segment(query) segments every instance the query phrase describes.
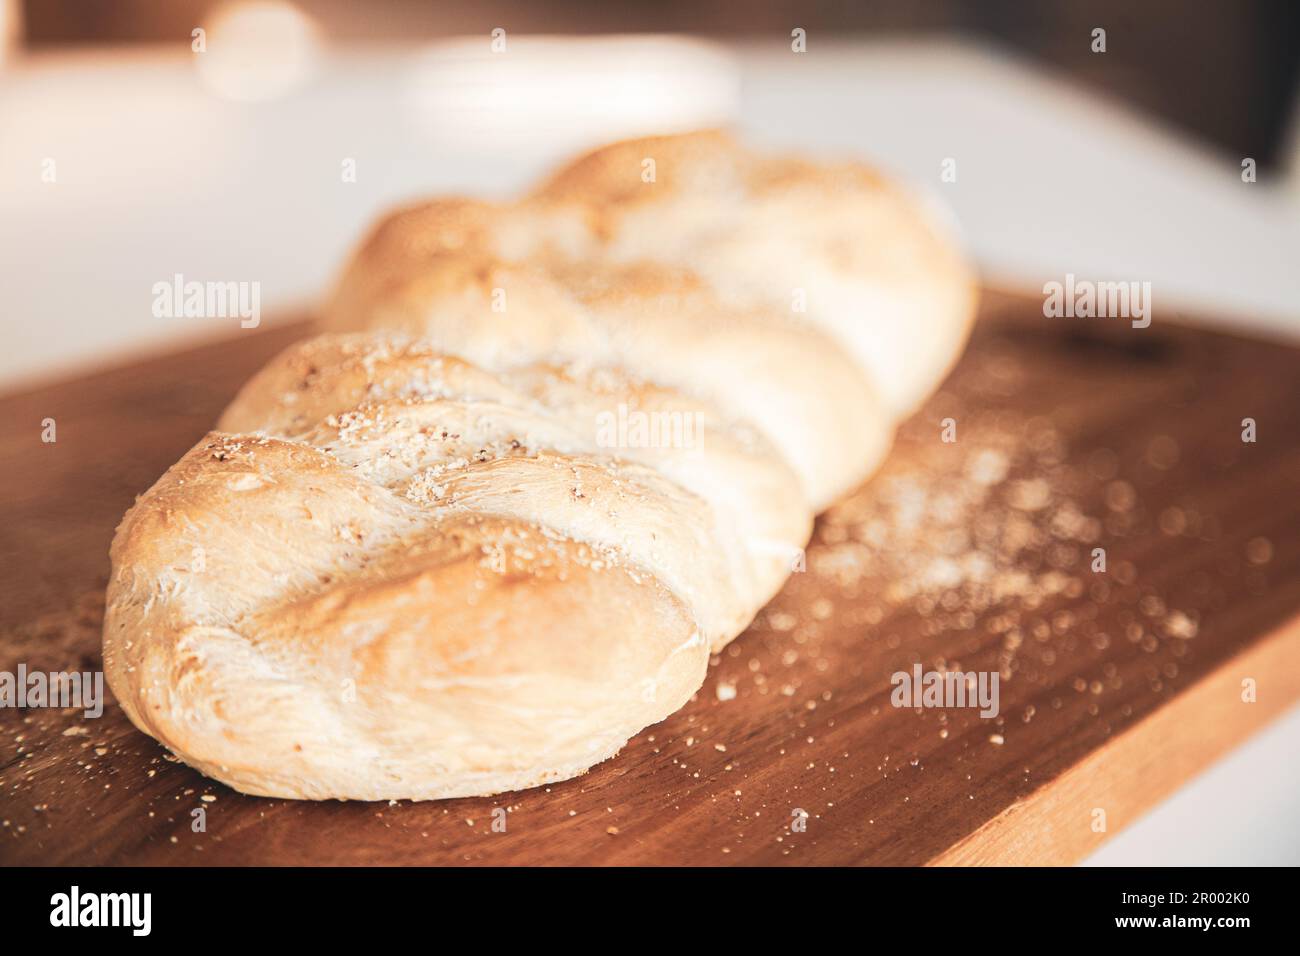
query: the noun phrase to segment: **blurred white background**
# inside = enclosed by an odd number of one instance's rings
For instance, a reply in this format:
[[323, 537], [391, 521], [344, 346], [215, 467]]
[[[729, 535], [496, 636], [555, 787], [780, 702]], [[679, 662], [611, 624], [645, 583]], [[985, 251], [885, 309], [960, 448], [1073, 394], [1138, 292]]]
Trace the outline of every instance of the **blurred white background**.
[[[204, 53], [171, 47], [7, 56], [0, 66], [0, 261], [5, 347], [0, 353], [0, 392], [191, 342], [239, 334], [238, 319], [158, 319], [151, 314], [152, 286], [181, 272], [187, 279], [260, 282], [265, 323], [296, 317], [318, 297], [376, 212], [395, 202], [438, 191], [508, 196], [577, 149], [619, 136], [727, 123], [758, 144], [869, 158], [932, 193], [951, 209], [988, 282], [1035, 289], [1061, 275], [1151, 281], [1156, 321], [1188, 320], [1183, 310], [1255, 335], [1300, 338], [1300, 213], [1295, 186], [1276, 176], [1244, 184], [1240, 156], [1217, 152], [1068, 84], [996, 47], [964, 41], [837, 41], [813, 36], [806, 55], [792, 55], [787, 38], [725, 46], [651, 36], [572, 40], [508, 36], [510, 56], [493, 55], [487, 34], [459, 41], [335, 49], [293, 8], [274, 7], [207, 23]], [[1294, 757], [1298, 710], [1103, 848], [1091, 863], [1300, 863], [1300, 777]], [[956, 159], [957, 182], [940, 182], [941, 163]]]
[[[330, 51], [305, 19], [289, 13], [248, 25], [212, 23], [203, 54], [171, 49], [14, 57], [0, 73], [0, 246], [7, 342], [0, 359], [0, 389], [230, 331], [217, 320], [157, 319], [151, 315], [152, 284], [181, 272], [187, 279], [261, 282], [263, 314], [285, 316], [316, 299], [378, 209], [434, 191], [507, 196], [576, 150], [617, 136], [730, 122], [755, 142], [811, 152], [866, 157], [931, 191], [952, 209], [989, 282], [1037, 287], [1061, 275], [1151, 281], [1157, 317], [1183, 309], [1269, 335], [1296, 337], [1300, 297], [1300, 205], [1279, 179], [1243, 183], [1239, 157], [1208, 152], [1117, 106], [1085, 95], [1000, 51], [958, 42], [815, 42], [812, 54], [794, 55], [785, 41], [726, 47], [670, 38], [545, 39], [508, 36], [509, 56], [493, 55], [488, 36], [410, 47]], [[941, 162], [956, 160], [957, 182], [940, 182]], [[355, 182], [344, 182], [343, 163], [355, 163]]]

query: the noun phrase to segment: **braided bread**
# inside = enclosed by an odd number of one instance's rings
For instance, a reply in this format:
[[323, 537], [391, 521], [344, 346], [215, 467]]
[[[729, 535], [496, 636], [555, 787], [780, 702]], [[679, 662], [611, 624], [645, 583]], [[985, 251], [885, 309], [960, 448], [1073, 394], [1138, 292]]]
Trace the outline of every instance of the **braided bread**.
[[247, 793], [299, 798], [423, 799], [496, 793], [568, 778], [611, 756], [636, 732], [680, 708], [702, 684], [710, 655], [740, 633], [796, 566], [816, 512], [862, 481], [886, 453], [896, 422], [932, 389], [961, 349], [974, 307], [973, 283], [963, 260], [910, 199], [863, 168], [758, 158], [714, 132], [615, 144], [576, 162], [514, 205], [438, 199], [385, 218], [355, 254], [324, 311], [327, 333], [290, 348], [249, 380], [212, 431], [135, 503], [114, 538], [103, 650], [110, 686], [132, 721], [204, 773]]

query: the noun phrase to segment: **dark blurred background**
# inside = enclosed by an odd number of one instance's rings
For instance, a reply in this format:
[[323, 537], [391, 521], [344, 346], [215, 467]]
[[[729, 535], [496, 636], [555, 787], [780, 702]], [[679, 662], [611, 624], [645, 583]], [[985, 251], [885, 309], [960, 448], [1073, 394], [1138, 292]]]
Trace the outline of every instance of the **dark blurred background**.
[[[999, 42], [1093, 90], [1104, 92], [1236, 155], [1255, 157], [1265, 169], [1281, 160], [1300, 70], [1300, 3], [1295, 0], [901, 0], [748, 3], [743, 0], [624, 0], [552, 0], [536, 3], [501, 0], [370, 0], [297, 0], [332, 40], [374, 42], [485, 34], [498, 25], [511, 32], [589, 34], [625, 32], [686, 33], [738, 40], [788, 35], [794, 25], [808, 30], [810, 50], [821, 37], [857, 34], [960, 35]], [[25, 49], [47, 50], [65, 45], [182, 42], [216, 5], [209, 0], [21, 0]], [[1094, 26], [1107, 29], [1106, 57], [1093, 55], [1088, 41]]]

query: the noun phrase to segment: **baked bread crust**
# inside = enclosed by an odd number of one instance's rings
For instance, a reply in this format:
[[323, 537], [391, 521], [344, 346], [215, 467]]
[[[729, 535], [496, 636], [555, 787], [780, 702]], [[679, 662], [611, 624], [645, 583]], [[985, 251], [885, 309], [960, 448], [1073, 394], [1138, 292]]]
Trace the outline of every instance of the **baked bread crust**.
[[[577, 160], [535, 193], [511, 205], [444, 199], [401, 210], [380, 222], [351, 261], [325, 312], [328, 333], [287, 349], [247, 383], [212, 431], [135, 503], [116, 533], [103, 642], [108, 682], [131, 720], [202, 772], [247, 793], [299, 798], [424, 799], [496, 793], [569, 777], [614, 754], [634, 733], [676, 711], [702, 684], [709, 657], [742, 631], [793, 570], [817, 512], [864, 479], [885, 455], [897, 420], [935, 385], [962, 347], [974, 309], [973, 281], [960, 256], [910, 199], [866, 169], [755, 157], [719, 132], [619, 143]], [[643, 181], [644, 159], [655, 160], [655, 182]], [[808, 310], [790, 309], [802, 288]]]

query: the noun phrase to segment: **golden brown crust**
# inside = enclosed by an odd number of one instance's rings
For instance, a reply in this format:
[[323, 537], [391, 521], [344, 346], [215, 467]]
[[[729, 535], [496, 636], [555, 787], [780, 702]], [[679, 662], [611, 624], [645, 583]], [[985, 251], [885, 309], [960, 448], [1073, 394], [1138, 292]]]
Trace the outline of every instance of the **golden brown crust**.
[[[616, 751], [631, 734], [677, 709], [701, 683], [709, 651], [737, 634], [780, 585], [812, 522], [795, 477], [764, 439], [687, 396], [609, 371], [523, 366], [508, 380], [400, 337], [327, 335], [290, 348], [253, 378], [223, 416], [222, 426], [181, 459], [127, 514], [114, 541], [104, 664], [111, 685], [132, 721], [206, 773], [248, 792], [300, 797], [431, 798], [524, 786], [576, 772]], [[602, 447], [598, 419], [622, 403], [644, 412], [691, 417], [699, 441], [682, 447]]]
[[576, 161], [518, 204], [443, 199], [406, 208], [379, 222], [353, 258], [330, 300], [325, 325], [337, 331], [289, 348], [245, 385], [212, 433], [163, 476], [124, 518], [114, 542], [104, 644], [108, 680], [132, 721], [204, 772], [249, 793], [308, 798], [417, 799], [492, 793], [570, 777], [614, 753], [632, 734], [679, 708], [701, 684], [709, 655], [737, 635], [790, 574], [817, 511], [867, 476], [885, 453], [897, 420], [936, 384], [963, 343], [974, 301], [967, 266], [912, 199], [864, 167], [755, 156], [719, 131], [614, 144]]
[[[731, 135], [724, 130], [712, 129], [686, 134], [649, 137], [619, 141], [592, 151], [570, 162], [540, 186], [532, 198], [559, 204], [572, 203], [599, 211], [615, 209], [622, 206], [661, 202], [667, 197], [690, 196], [716, 189], [730, 189], [735, 181], [743, 178], [750, 160]], [[647, 182], [650, 172], [646, 160], [653, 160], [653, 183]]]
[[795, 311], [836, 340], [858, 361], [895, 417], [911, 413], [953, 364], [965, 341], [975, 310], [975, 277], [938, 218], [928, 213], [925, 202], [861, 164], [766, 156], [745, 151], [724, 133], [712, 132], [627, 141], [598, 149], [562, 170], [530, 198], [543, 206], [566, 205], [599, 222], [600, 255], [623, 263], [644, 260], [696, 270], [722, 302], [747, 306], [762, 305], [788, 315]]

